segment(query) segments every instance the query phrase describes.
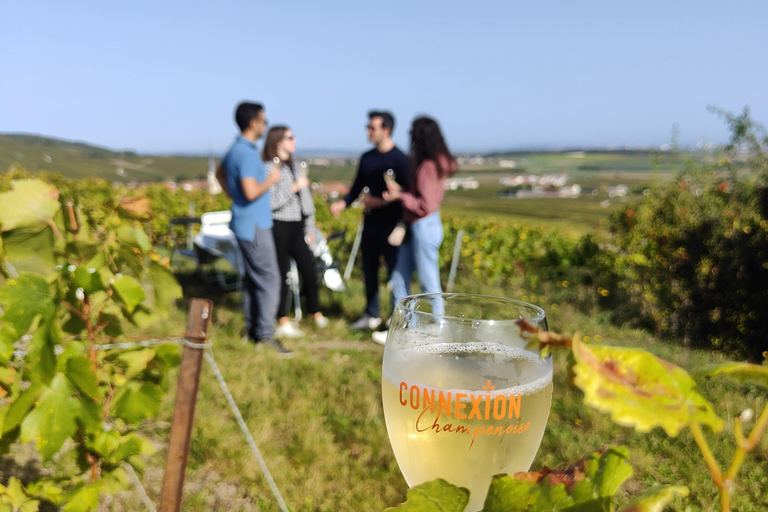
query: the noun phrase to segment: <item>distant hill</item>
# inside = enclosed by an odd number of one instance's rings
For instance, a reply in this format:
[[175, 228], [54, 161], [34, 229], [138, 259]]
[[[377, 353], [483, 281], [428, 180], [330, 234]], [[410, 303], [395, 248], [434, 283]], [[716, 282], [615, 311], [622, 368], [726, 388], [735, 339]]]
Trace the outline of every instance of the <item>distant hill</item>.
[[208, 168], [208, 158], [203, 156], [141, 155], [131, 151], [117, 151], [85, 143], [27, 134], [0, 134], [0, 172], [5, 172], [12, 166], [17, 165], [31, 171], [48, 171], [61, 174], [71, 178], [101, 178], [113, 181], [155, 181], [192, 179], [205, 178]]

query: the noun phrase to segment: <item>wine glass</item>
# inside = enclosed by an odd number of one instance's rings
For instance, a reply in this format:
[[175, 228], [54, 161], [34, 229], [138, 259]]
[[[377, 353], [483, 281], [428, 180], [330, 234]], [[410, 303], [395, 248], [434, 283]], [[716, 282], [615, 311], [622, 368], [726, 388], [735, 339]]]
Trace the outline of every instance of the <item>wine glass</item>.
[[545, 311], [538, 306], [510, 299], [479, 295], [442, 293], [408, 296], [399, 301], [394, 310], [383, 357], [382, 380], [382, 401], [388, 435], [401, 472], [410, 487], [439, 478], [471, 491], [467, 511], [481, 510], [493, 475], [500, 473], [512, 474], [529, 469], [541, 442], [549, 414], [552, 394], [552, 361], [526, 349], [526, 342], [521, 336], [516, 320], [523, 318], [543, 330], [547, 329]]

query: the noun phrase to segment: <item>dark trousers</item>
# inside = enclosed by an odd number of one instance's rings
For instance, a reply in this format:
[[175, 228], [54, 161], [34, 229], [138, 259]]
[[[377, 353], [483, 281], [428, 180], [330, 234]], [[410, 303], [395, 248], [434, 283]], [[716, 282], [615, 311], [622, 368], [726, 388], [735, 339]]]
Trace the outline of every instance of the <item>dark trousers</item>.
[[248, 336], [255, 341], [268, 340], [274, 335], [274, 320], [278, 304], [279, 282], [279, 273], [276, 258], [274, 241], [271, 229], [260, 229], [256, 228], [254, 241], [237, 240], [242, 254], [244, 267], [243, 290], [243, 304], [245, 320]]
[[305, 295], [309, 314], [319, 313], [318, 288], [318, 282], [315, 258], [306, 243], [304, 236], [304, 221], [289, 222], [273, 220], [273, 232], [279, 269], [281, 278], [280, 299], [277, 311], [277, 319], [286, 316], [290, 290], [287, 285], [287, 275], [290, 269], [290, 259], [295, 260], [301, 279], [301, 286]]
[[381, 256], [383, 256], [387, 267], [387, 279], [391, 278], [397, 259], [398, 247], [391, 246], [386, 240], [396, 225], [396, 223], [379, 223], [365, 222], [362, 235], [360, 247], [366, 294], [366, 313], [373, 317], [380, 317], [379, 292], [379, 269]]

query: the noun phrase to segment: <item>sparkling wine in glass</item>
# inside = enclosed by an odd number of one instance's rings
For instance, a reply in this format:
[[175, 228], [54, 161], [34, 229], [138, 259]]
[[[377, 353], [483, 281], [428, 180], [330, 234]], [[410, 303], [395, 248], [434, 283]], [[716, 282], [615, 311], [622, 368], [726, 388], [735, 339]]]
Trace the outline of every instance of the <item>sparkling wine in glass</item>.
[[440, 477], [471, 492], [467, 511], [481, 510], [493, 475], [500, 473], [512, 474], [529, 469], [541, 442], [549, 415], [552, 392], [552, 360], [527, 349], [516, 322], [520, 317], [546, 331], [545, 311], [537, 306], [514, 300], [488, 296], [444, 293], [410, 296], [399, 301], [393, 314], [383, 359], [382, 395], [386, 426], [392, 447], [403, 476], [411, 487]]

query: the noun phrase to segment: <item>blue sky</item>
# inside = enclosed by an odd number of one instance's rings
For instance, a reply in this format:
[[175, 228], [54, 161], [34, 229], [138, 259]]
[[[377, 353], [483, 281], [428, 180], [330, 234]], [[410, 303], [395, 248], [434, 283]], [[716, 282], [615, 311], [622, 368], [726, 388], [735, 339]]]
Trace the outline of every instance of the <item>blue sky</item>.
[[406, 147], [409, 122], [418, 114], [430, 114], [440, 121], [451, 147], [458, 151], [543, 147], [660, 144], [668, 142], [676, 125], [681, 143], [727, 141], [725, 124], [706, 108], [710, 103], [734, 112], [748, 105], [757, 121], [768, 125], [767, 1], [744, 1], [448, 1], [343, 2], [339, 1], [133, 1], [129, 2], [0, 0], [0, 132], [36, 133], [147, 153], [224, 151], [237, 132], [232, 117], [235, 105], [244, 98], [264, 102], [269, 122], [292, 125], [301, 148], [359, 151], [367, 147], [363, 128], [369, 108], [389, 108], [396, 116], [395, 142]]

